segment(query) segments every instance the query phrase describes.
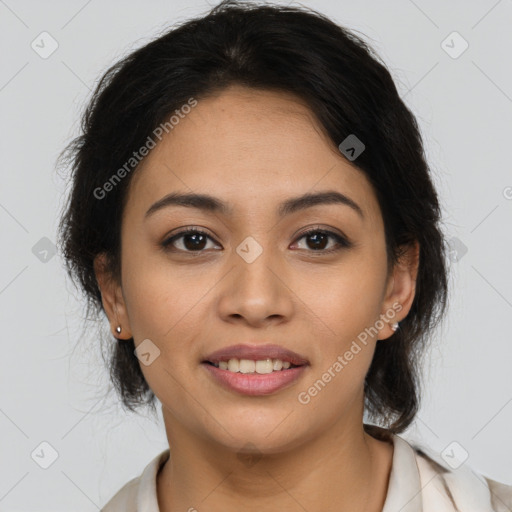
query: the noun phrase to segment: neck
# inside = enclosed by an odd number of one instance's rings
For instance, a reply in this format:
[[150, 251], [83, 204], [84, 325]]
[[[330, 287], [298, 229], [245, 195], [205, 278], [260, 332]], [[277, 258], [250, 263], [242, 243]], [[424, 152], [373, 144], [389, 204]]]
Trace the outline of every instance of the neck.
[[355, 512], [377, 512], [382, 510], [386, 495], [393, 451], [392, 444], [377, 440], [364, 432], [362, 423], [336, 424], [327, 433], [299, 446], [284, 452], [268, 454], [255, 453], [242, 455], [221, 445], [217, 445], [195, 435], [167, 417], [166, 424], [171, 456], [158, 475], [157, 486], [160, 512], [174, 512], [180, 510], [208, 510], [212, 512], [240, 511], [240, 503], [247, 512], [266, 510], [280, 510], [318, 512], [333, 509], [333, 503], [338, 510], [349, 510]]

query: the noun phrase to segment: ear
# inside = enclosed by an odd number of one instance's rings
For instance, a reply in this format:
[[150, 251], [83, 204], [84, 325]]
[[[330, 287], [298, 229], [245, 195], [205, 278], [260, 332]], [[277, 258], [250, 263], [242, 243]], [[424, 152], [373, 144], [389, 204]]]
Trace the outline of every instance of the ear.
[[409, 312], [415, 296], [417, 275], [419, 266], [419, 242], [415, 241], [414, 243], [400, 247], [401, 252], [398, 260], [391, 272], [387, 283], [383, 306], [381, 313], [381, 318], [385, 318], [384, 327], [379, 330], [378, 339], [382, 340], [390, 337], [395, 332], [391, 329], [391, 325], [404, 319]]
[[[98, 286], [101, 292], [102, 302], [110, 324], [111, 331], [116, 338], [123, 339], [128, 339], [132, 337], [129, 321], [122, 291], [121, 284], [116, 281], [108, 270], [106, 253], [101, 253], [94, 258], [94, 269]], [[120, 334], [116, 332], [116, 326], [121, 326], [122, 330]]]

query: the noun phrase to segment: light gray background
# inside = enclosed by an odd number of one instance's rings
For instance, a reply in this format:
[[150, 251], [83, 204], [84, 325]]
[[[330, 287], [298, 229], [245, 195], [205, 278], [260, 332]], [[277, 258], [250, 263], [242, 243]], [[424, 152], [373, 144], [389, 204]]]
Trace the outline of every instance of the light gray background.
[[[100, 73], [131, 49], [141, 46], [172, 23], [206, 11], [209, 5], [202, 1], [59, 1], [49, 2], [0, 0], [0, 35], [2, 61], [0, 70], [1, 152], [0, 224], [1, 228], [0, 316], [3, 330], [0, 381], [0, 511], [97, 511], [123, 484], [141, 472], [150, 459], [167, 447], [163, 424], [157, 425], [142, 417], [124, 414], [112, 399], [112, 408], [100, 407], [99, 397], [109, 383], [98, 353], [86, 338], [72, 354], [79, 335], [84, 310], [65, 274], [58, 255], [43, 263], [31, 249], [44, 237], [55, 243], [57, 221], [66, 187], [54, 170], [56, 156], [77, 132], [79, 115]], [[361, 31], [389, 66], [403, 98], [417, 116], [444, 207], [446, 233], [468, 248], [466, 254], [454, 252], [450, 310], [444, 326], [436, 333], [423, 406], [413, 427], [402, 437], [423, 442], [439, 453], [455, 440], [469, 453], [468, 466], [498, 480], [512, 484], [512, 401], [510, 320], [512, 316], [512, 285], [511, 254], [512, 178], [510, 162], [512, 107], [511, 38], [512, 1], [325, 1], [303, 2], [350, 28]], [[58, 451], [58, 459], [47, 469], [42, 469], [30, 455], [45, 440]], [[455, 30], [469, 43], [469, 48], [456, 59], [447, 54], [440, 43]], [[43, 30], [49, 32], [60, 46], [45, 60], [30, 47]]]

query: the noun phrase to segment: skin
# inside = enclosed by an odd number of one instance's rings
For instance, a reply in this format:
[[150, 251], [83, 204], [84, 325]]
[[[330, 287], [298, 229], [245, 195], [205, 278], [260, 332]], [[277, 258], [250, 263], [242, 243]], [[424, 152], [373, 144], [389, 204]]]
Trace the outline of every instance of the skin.
[[[132, 178], [122, 224], [122, 283], [117, 283], [105, 272], [103, 254], [95, 259], [95, 270], [112, 331], [121, 324], [123, 339], [133, 337], [136, 346], [149, 337], [161, 353], [149, 366], [140, 365], [148, 384], [161, 402], [171, 456], [156, 479], [160, 511], [235, 511], [243, 502], [245, 510], [323, 511], [327, 510], [380, 511], [385, 501], [394, 447], [367, 435], [363, 429], [363, 385], [377, 342], [382, 343], [393, 334], [390, 324], [406, 317], [414, 298], [418, 261], [418, 245], [410, 247], [388, 275], [383, 221], [375, 194], [365, 175], [346, 159], [326, 136], [306, 105], [292, 95], [233, 86], [198, 102], [197, 106], [156, 145]], [[277, 343], [306, 357], [310, 363], [298, 382], [269, 396], [245, 396], [220, 387], [200, 363], [212, 350], [241, 343]], [[402, 310], [387, 320], [355, 357], [307, 404], [299, 403], [298, 394], [308, 389], [351, 345], [359, 334], [399, 303]], [[232, 217], [176, 205], [160, 210], [145, 220], [145, 213], [152, 204], [172, 191], [207, 193], [233, 205]], [[322, 190], [336, 190], [350, 197], [362, 208], [364, 219], [346, 205], [332, 204], [318, 205], [278, 219], [275, 209], [284, 199]], [[315, 241], [300, 234], [312, 226], [344, 234], [354, 246], [327, 254], [315, 249]], [[166, 251], [159, 245], [183, 227], [199, 227], [212, 237], [200, 246], [203, 252], [196, 258], [183, 237]], [[248, 235], [256, 239], [264, 252], [249, 264], [235, 250]], [[239, 456], [243, 447], [255, 457], [250, 464]], [[321, 250], [337, 246], [330, 237]]]

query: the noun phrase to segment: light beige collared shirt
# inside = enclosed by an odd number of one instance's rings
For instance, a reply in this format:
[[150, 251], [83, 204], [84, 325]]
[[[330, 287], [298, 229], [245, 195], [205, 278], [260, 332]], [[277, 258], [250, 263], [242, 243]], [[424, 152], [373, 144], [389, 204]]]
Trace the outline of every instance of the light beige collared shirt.
[[[392, 435], [394, 451], [387, 495], [382, 512], [512, 512], [512, 485], [505, 485], [478, 474], [465, 464], [453, 470], [442, 458], [437, 456], [427, 448], [416, 444], [412, 445], [398, 435]], [[167, 449], [159, 454], [146, 466], [141, 475], [131, 480], [120, 489], [101, 510], [101, 512], [159, 512], [157, 497], [156, 477], [159, 469], [169, 457], [171, 451]]]

